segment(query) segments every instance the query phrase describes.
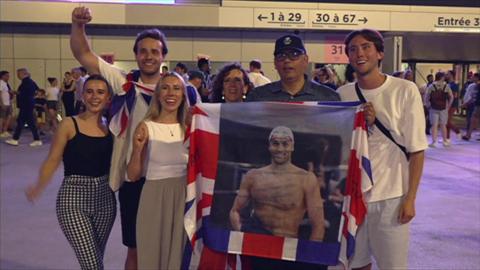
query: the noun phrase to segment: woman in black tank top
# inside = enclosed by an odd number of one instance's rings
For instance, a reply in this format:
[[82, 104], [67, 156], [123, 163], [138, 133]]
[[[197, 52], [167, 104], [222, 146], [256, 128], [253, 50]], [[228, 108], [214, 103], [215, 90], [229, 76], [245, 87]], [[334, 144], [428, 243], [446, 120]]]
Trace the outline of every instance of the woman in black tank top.
[[58, 220], [62, 230], [74, 251], [82, 269], [103, 269], [103, 256], [108, 237], [114, 222], [116, 211], [116, 203], [114, 194], [108, 183], [109, 168], [113, 145], [113, 139], [106, 122], [102, 119], [102, 114], [112, 95], [111, 88], [106, 80], [100, 75], [92, 75], [85, 82], [82, 97], [87, 109], [76, 117], [65, 118], [60, 124], [57, 130], [49, 153], [40, 170], [37, 183], [28, 187], [26, 191], [27, 200], [35, 202], [51, 180], [54, 173], [58, 167], [63, 156], [65, 175], [57, 197], [56, 210]]

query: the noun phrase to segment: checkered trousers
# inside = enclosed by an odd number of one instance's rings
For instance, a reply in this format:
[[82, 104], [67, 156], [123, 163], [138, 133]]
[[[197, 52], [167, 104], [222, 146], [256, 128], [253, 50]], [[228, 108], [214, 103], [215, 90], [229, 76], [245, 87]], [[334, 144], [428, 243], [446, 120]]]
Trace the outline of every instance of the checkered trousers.
[[73, 175], [65, 177], [57, 196], [56, 210], [58, 221], [63, 232], [73, 249], [82, 269], [103, 269], [103, 258], [106, 244], [114, 222], [116, 214], [116, 201], [114, 193], [109, 186], [108, 181], [108, 175], [97, 177]]

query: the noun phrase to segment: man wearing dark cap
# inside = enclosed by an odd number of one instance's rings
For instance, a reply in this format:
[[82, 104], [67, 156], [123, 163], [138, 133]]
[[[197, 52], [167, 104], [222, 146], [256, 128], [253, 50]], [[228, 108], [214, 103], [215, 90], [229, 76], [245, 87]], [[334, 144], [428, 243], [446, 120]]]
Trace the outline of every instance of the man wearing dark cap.
[[275, 41], [274, 62], [275, 68], [280, 76], [280, 80], [256, 88], [247, 95], [247, 101], [289, 101], [293, 102], [304, 101], [339, 101], [339, 97], [337, 93], [328, 87], [321, 85], [311, 80], [306, 74], [308, 63], [308, 58], [305, 47], [301, 38], [296, 35], [285, 35]]

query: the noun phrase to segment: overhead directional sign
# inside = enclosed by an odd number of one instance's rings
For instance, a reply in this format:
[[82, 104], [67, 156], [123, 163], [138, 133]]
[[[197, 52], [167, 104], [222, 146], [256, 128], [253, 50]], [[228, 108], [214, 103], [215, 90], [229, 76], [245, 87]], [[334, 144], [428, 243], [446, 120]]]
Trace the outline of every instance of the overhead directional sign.
[[364, 28], [368, 27], [380, 30], [388, 30], [390, 18], [389, 13], [383, 12], [357, 11], [335, 10], [318, 10], [296, 9], [269, 9], [263, 8], [261, 9], [254, 9], [254, 27], [259, 28], [302, 28], [319, 29], [346, 30]]
[[480, 14], [475, 15], [473, 14], [443, 14], [421, 13], [392, 13], [391, 20], [391, 31], [401, 31], [405, 29], [415, 29], [415, 31], [426, 31], [449, 32], [479, 33], [480, 33]]
[[254, 16], [255, 22], [253, 27], [276, 28], [306, 28], [308, 24], [308, 10], [301, 10], [279, 9], [255, 9]]
[[365, 28], [369, 27], [381, 30], [388, 30], [389, 24], [389, 17], [388, 13], [382, 12], [349, 11], [339, 10], [311, 10], [309, 13], [309, 28], [328, 29], [334, 29], [345, 30]]

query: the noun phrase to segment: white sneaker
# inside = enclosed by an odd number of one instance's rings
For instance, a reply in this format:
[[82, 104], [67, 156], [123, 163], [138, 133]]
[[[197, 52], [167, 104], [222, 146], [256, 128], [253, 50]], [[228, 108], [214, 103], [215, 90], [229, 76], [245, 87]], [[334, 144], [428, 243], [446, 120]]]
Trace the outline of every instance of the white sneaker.
[[436, 148], [437, 146], [435, 141], [433, 142], [428, 145], [428, 146], [432, 148]]
[[10, 139], [6, 140], [5, 143], [6, 143], [13, 146], [18, 146], [19, 144], [18, 140]]
[[6, 138], [11, 136], [12, 135], [8, 132], [6, 131], [2, 133], [0, 133], [0, 138]]
[[42, 141], [38, 140], [36, 140], [31, 143], [30, 144], [31, 147], [41, 146], [43, 145]]
[[449, 147], [451, 145], [451, 141], [447, 139], [448, 140], [445, 140], [442, 142], [444, 147]]

